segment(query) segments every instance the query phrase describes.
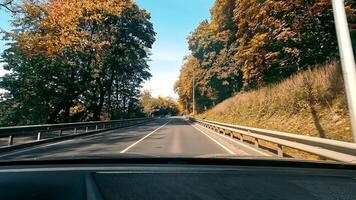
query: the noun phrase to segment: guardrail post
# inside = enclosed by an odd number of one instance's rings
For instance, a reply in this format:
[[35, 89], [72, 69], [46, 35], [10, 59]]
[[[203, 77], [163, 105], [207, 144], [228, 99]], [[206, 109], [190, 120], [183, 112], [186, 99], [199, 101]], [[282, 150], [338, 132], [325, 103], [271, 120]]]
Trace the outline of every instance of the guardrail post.
[[[289, 149], [293, 149], [314, 155], [319, 156], [319, 159], [323, 159], [354, 163], [356, 160], [356, 144], [348, 142], [339, 141], [321, 138], [299, 135], [277, 131], [263, 129], [253, 128], [231, 124], [209, 121], [204, 122], [197, 120], [198, 123], [210, 129], [215, 131], [216, 134], [221, 133], [229, 134], [240, 143], [244, 143], [245, 141], [254, 148], [264, 149], [281, 158], [290, 156], [292, 157], [296, 156], [293, 152], [289, 152]], [[271, 148], [269, 144], [274, 144]]]
[[282, 145], [278, 144], [277, 149], [277, 153], [278, 157], [283, 157], [283, 152]]
[[88, 131], [88, 125], [85, 130], [86, 134]]
[[96, 125], [95, 128], [96, 132], [98, 129], [98, 125]]
[[43, 133], [39, 132], [37, 134], [37, 141], [41, 140], [41, 136], [42, 134]]
[[13, 144], [13, 135], [10, 135], [8, 139], [8, 146], [14, 145]]
[[77, 134], [77, 128], [74, 128], [73, 133], [76, 134]]
[[57, 135], [62, 136], [62, 128], [61, 130], [60, 128], [59, 133], [59, 134]]
[[255, 148], [257, 148], [258, 150], [259, 146], [259, 140], [255, 138], [254, 139], [254, 144]]

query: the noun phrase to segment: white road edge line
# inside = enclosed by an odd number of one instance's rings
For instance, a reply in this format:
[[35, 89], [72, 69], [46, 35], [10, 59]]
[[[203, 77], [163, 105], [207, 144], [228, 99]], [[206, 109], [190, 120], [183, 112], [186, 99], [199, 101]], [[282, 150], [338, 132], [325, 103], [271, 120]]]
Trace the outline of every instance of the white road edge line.
[[234, 152], [222, 144], [220, 143], [216, 140], [204, 132], [200, 129], [193, 125], [189, 122], [187, 121], [188, 124], [193, 127], [206, 136], [217, 144], [229, 153], [233, 155], [235, 154]]
[[[269, 154], [254, 148], [246, 144], [242, 143], [241, 142], [231, 138], [232, 137], [227, 137], [229, 136], [219, 134], [219, 136], [225, 137], [224, 138], [229, 140], [235, 143], [251, 150], [256, 152], [257, 153], [258, 153], [265, 156], [273, 156]], [[210, 131], [211, 131], [211, 130], [207, 128], [200, 125], [198, 125], [198, 126]]]
[[132, 144], [128, 147], [120, 152], [120, 154], [126, 153], [126, 152], [139, 143], [154, 133], [168, 124], [172, 119], [169, 120], [169, 121], [164, 124], [148, 134], [139, 140]]
[[[15, 150], [13, 151], [8, 153], [0, 154], [0, 158], [3, 157], [14, 155], [38, 149], [45, 148], [57, 145], [68, 142], [76, 140], [75, 138], [71, 139], [56, 142], [42, 145], [37, 146], [33, 147], [29, 147], [24, 149]], [[107, 131], [100, 132], [92, 135], [84, 135], [78, 138], [79, 139], [85, 139], [89, 137], [95, 136], [99, 136], [104, 134], [111, 133], [116, 131], [121, 128], [116, 129]], [[130, 126], [127, 128], [132, 128], [138, 126], [136, 125], [132, 125], [134, 126]], [[139, 123], [138, 125], [140, 125]]]

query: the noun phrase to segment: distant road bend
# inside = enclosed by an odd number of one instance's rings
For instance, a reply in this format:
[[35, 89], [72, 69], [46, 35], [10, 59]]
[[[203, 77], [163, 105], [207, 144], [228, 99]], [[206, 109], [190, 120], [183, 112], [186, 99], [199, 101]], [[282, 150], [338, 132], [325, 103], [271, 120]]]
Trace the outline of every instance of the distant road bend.
[[36, 146], [29, 148], [17, 150], [0, 155], [0, 159], [53, 158], [59, 157], [94, 156], [118, 156], [128, 154], [150, 156], [177, 157], [200, 157], [223, 156], [268, 156], [268, 155], [248, 146], [237, 142], [233, 143], [223, 136], [214, 133], [198, 125], [193, 124], [185, 119], [176, 117], [172, 118], [160, 118], [146, 123], [133, 126], [126, 128], [121, 128], [96, 134], [63, 141]]

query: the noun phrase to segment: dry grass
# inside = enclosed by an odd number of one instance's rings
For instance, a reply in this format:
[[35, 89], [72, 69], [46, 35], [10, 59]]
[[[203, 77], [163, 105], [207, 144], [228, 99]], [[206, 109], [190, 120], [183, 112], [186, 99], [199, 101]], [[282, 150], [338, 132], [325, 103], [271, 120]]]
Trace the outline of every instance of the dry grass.
[[229, 123], [273, 130], [288, 132], [298, 134], [352, 142], [352, 137], [350, 119], [348, 112], [341, 69], [339, 62], [332, 62], [323, 66], [319, 66], [313, 70], [304, 71], [278, 84], [273, 85], [253, 91], [238, 94], [226, 100], [207, 112], [200, 115], [197, 117]]

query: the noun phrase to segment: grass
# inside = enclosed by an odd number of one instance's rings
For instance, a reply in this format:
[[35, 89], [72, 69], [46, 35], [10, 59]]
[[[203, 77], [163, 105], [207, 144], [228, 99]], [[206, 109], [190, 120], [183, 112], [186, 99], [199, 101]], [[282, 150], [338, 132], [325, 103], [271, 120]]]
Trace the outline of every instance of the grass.
[[279, 83], [262, 88], [258, 90], [240, 93], [226, 100], [204, 113], [198, 115], [197, 117], [228, 123], [272, 130], [275, 130], [297, 134], [331, 139], [349, 142], [352, 142], [352, 135], [350, 119], [348, 111], [340, 62], [331, 62], [324, 65], [315, 67], [313, 70], [303, 71]]

